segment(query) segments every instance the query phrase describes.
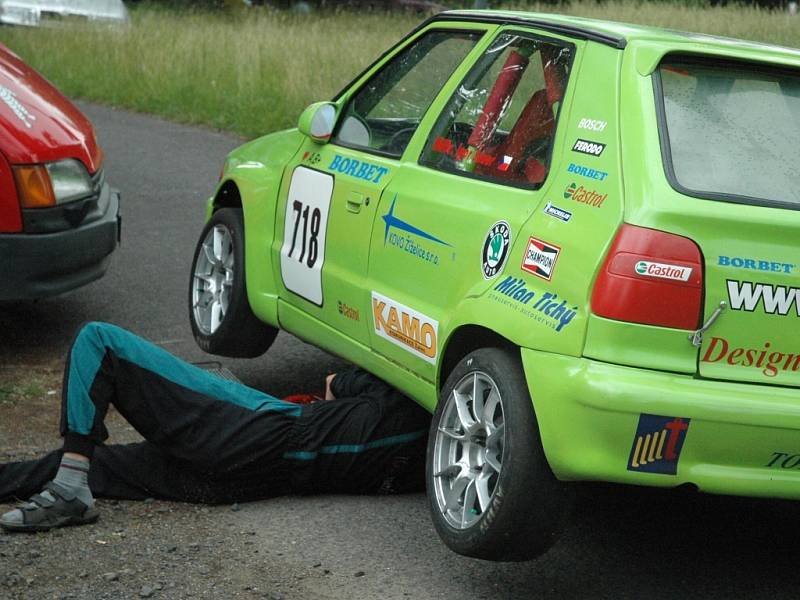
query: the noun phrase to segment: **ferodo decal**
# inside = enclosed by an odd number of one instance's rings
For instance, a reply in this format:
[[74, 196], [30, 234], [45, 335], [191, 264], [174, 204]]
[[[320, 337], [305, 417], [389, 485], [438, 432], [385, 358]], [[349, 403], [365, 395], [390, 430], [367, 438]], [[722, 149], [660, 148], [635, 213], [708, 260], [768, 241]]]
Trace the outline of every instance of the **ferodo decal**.
[[377, 335], [404, 349], [430, 363], [434, 365], [437, 354], [438, 321], [431, 318], [385, 296], [373, 291], [372, 296], [372, 304], [374, 325]]
[[631, 471], [676, 475], [680, 455], [690, 424], [690, 419], [686, 418], [645, 414], [640, 414], [639, 421], [630, 452], [627, 469]]
[[321, 275], [325, 257], [325, 245], [327, 225], [334, 180], [331, 175], [300, 166], [294, 170], [290, 184], [285, 213], [283, 243], [280, 255], [281, 274], [285, 287], [296, 294], [319, 306], [323, 304], [322, 280]]
[[572, 182], [565, 190], [564, 195], [564, 199], [571, 199], [577, 202], [586, 204], [593, 207], [600, 207], [606, 199], [609, 194], [600, 194], [593, 190], [589, 190]]
[[560, 253], [560, 247], [530, 236], [527, 248], [524, 254], [521, 269], [545, 280], [550, 281], [558, 258]]
[[721, 266], [771, 272], [787, 273], [788, 274], [793, 272], [797, 265], [792, 263], [786, 263], [739, 257], [732, 257], [721, 255], [718, 258], [718, 265]]
[[780, 371], [789, 372], [796, 372], [800, 366], [800, 348], [793, 352], [778, 351], [772, 347], [772, 343], [766, 340], [761, 347], [732, 347], [727, 339], [720, 337], [712, 337], [706, 350], [702, 357], [700, 362], [711, 363], [719, 363], [760, 370], [765, 377], [775, 377]]
[[361, 161], [357, 159], [344, 157], [336, 153], [328, 167], [329, 170], [344, 174], [373, 183], [378, 184], [383, 176], [389, 172], [388, 168], [373, 164], [366, 161]]
[[503, 268], [507, 259], [511, 242], [511, 230], [509, 224], [504, 221], [499, 221], [490, 228], [485, 238], [482, 250], [482, 271], [485, 279], [490, 279], [496, 276]]
[[31, 129], [36, 118], [29, 110], [19, 102], [14, 92], [4, 86], [0, 85], [0, 98], [11, 110], [20, 121], [29, 129]]
[[800, 303], [798, 299], [800, 288], [778, 285], [732, 280], [727, 280], [727, 289], [730, 309], [739, 311], [754, 312], [759, 307], [764, 313], [785, 316], [791, 312], [793, 307], [796, 315], [800, 317]]
[[584, 154], [597, 157], [601, 156], [606, 146], [605, 144], [581, 139], [577, 139], [572, 147], [572, 151]]
[[558, 294], [550, 292], [541, 293], [528, 288], [522, 278], [507, 276], [490, 291], [489, 298], [516, 311], [521, 313], [535, 321], [560, 332], [573, 320], [577, 312], [577, 306], [569, 307], [569, 302], [564, 299], [559, 299]]
[[688, 281], [693, 270], [691, 267], [680, 266], [640, 260], [635, 264], [634, 269], [637, 274], [642, 276], [672, 280], [677, 281]]

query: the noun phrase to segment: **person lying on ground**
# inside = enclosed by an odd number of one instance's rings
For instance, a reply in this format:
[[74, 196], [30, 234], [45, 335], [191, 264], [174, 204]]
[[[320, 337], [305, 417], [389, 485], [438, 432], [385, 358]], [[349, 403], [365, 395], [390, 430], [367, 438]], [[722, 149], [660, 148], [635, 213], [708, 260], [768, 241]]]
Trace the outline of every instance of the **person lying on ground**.
[[[302, 405], [288, 402], [234, 381], [226, 380], [179, 359], [159, 347], [115, 325], [95, 322], [85, 325], [76, 336], [67, 357], [61, 403], [61, 431], [64, 447], [37, 460], [0, 465], [0, 503], [33, 495], [27, 503], [0, 516], [0, 526], [9, 531], [44, 531], [57, 527], [90, 523], [98, 519], [94, 497], [137, 500], [148, 498], [215, 504], [249, 501], [290, 494], [331, 493], [389, 493], [423, 490], [425, 439], [431, 417], [424, 409], [369, 373], [353, 367], [327, 378], [326, 400]], [[103, 422], [110, 404], [144, 437], [144, 442], [122, 445], [103, 445], [109, 435]]]

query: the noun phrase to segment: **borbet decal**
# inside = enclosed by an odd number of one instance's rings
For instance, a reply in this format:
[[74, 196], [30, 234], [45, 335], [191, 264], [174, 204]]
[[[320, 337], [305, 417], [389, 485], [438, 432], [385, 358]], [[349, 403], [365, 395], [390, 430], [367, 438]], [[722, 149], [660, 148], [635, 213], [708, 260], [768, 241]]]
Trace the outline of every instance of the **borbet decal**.
[[572, 148], [573, 151], [584, 154], [597, 157], [601, 156], [606, 146], [605, 144], [581, 139], [577, 139]]
[[353, 158], [349, 158], [336, 154], [328, 167], [329, 170], [344, 174], [370, 182], [378, 184], [383, 176], [389, 172], [388, 168], [362, 161]]
[[583, 176], [594, 180], [603, 181], [608, 176], [607, 172], [596, 170], [574, 163], [570, 163], [567, 170], [570, 173]]
[[753, 312], [759, 307], [764, 313], [785, 316], [794, 310], [795, 315], [800, 316], [800, 288], [772, 284], [756, 283], [748, 281], [727, 280], [727, 288], [729, 304], [731, 310]]
[[511, 230], [509, 224], [504, 221], [499, 221], [493, 225], [487, 233], [484, 242], [482, 250], [482, 271], [485, 279], [490, 279], [496, 276], [503, 268], [509, 253], [511, 238]]
[[797, 265], [793, 263], [786, 263], [757, 259], [720, 255], [718, 258], [718, 266], [747, 269], [770, 272], [791, 273], [796, 269]]
[[525, 271], [550, 282], [560, 251], [560, 247], [530, 236], [527, 248], [523, 256], [521, 268]]
[[690, 424], [690, 419], [686, 418], [645, 414], [640, 414], [639, 421], [630, 452], [627, 468], [630, 471], [676, 475], [679, 460], [682, 449]]

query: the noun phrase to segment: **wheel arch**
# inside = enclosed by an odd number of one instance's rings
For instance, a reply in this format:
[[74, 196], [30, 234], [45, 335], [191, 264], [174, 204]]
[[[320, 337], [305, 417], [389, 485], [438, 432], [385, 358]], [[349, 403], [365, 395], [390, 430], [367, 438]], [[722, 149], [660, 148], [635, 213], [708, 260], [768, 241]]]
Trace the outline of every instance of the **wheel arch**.
[[456, 328], [448, 338], [440, 363], [437, 389], [440, 391], [448, 377], [460, 360], [471, 352], [480, 348], [493, 347], [509, 349], [519, 355], [519, 346], [495, 331], [485, 326], [474, 324], [465, 324]]
[[212, 211], [215, 212], [220, 209], [225, 208], [242, 208], [242, 200], [239, 188], [234, 180], [229, 179], [221, 184], [213, 200]]

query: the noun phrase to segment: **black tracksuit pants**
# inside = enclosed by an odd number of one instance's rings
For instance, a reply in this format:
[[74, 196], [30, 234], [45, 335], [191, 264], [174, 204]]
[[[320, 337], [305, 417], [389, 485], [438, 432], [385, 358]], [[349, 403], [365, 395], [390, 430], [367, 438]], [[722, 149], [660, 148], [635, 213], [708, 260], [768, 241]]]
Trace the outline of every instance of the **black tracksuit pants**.
[[[192, 502], [219, 503], [254, 500], [292, 493], [334, 492], [339, 493], [400, 492], [423, 489], [425, 442], [430, 416], [426, 411], [374, 376], [355, 368], [342, 372], [331, 383], [337, 399], [300, 406], [276, 398], [236, 382], [227, 381], [180, 360], [160, 348], [114, 325], [92, 322], [81, 329], [73, 343], [65, 369], [61, 431], [65, 439], [63, 450], [92, 456], [88, 482], [95, 496], [128, 499], [152, 497]], [[36, 460], [0, 465], [0, 502], [36, 494], [56, 474], [62, 450]], [[110, 404], [145, 438], [144, 442], [125, 445], [102, 445], [108, 435], [103, 420]]]

